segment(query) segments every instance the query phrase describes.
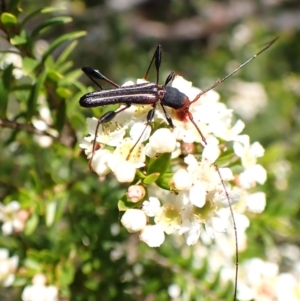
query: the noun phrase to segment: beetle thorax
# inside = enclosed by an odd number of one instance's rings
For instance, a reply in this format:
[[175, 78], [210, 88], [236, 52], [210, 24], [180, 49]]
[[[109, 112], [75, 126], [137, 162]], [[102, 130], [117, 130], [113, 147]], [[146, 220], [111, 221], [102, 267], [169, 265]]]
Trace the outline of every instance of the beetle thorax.
[[163, 105], [170, 107], [177, 110], [185, 107], [188, 105], [189, 105], [189, 101], [188, 97], [177, 89], [173, 87], [167, 86], [165, 86], [164, 89], [165, 89], [165, 93], [164, 97], [161, 101]]

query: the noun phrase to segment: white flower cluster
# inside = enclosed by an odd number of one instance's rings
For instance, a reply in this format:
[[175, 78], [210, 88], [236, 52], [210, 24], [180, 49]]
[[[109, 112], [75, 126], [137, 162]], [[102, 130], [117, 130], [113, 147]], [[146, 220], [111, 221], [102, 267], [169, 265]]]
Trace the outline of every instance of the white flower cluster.
[[15, 272], [17, 268], [19, 260], [18, 256], [15, 256], [9, 257], [9, 253], [7, 249], [0, 249], [0, 286], [7, 287], [11, 285], [14, 281], [15, 277]]
[[[113, 172], [119, 182], [133, 182], [136, 186], [145, 188], [147, 193], [141, 193], [142, 197], [138, 200], [135, 193], [127, 192], [127, 200], [132, 201], [133, 207], [128, 207], [121, 220], [122, 224], [130, 232], [140, 232], [140, 239], [152, 247], [160, 246], [163, 242], [166, 234], [176, 233], [180, 235], [184, 234], [187, 244], [192, 245], [198, 241], [203, 224], [211, 237], [226, 230], [229, 224], [230, 214], [228, 208], [228, 200], [220, 176], [221, 175], [232, 205], [242, 200], [236, 209], [242, 215], [246, 209], [258, 213], [263, 211], [266, 203], [265, 196], [262, 192], [251, 194], [246, 190], [266, 181], [266, 172], [262, 166], [257, 163], [257, 158], [263, 156], [264, 150], [258, 142], [251, 144], [248, 135], [240, 135], [245, 125], [240, 119], [232, 125], [233, 112], [223, 104], [219, 102], [219, 95], [212, 90], [203, 95], [195, 102], [190, 105], [189, 111], [206, 140], [206, 143], [202, 141], [201, 135], [187, 116], [177, 110], [166, 108], [173, 121], [174, 129], [170, 129], [165, 119], [165, 113], [158, 107], [152, 125], [145, 128], [146, 115], [152, 107], [132, 105], [110, 122], [100, 125], [97, 135], [95, 132], [98, 121], [96, 118], [88, 118], [87, 123], [89, 135], [79, 146], [84, 149], [88, 159], [93, 159], [90, 163], [92, 169], [101, 177]], [[148, 182], [148, 164], [166, 153], [171, 153], [171, 162], [166, 174], [151, 175], [156, 179]], [[172, 85], [192, 100], [201, 92], [180, 76], [176, 76]], [[226, 151], [227, 161], [217, 170], [214, 165], [218, 158], [222, 158], [222, 151]], [[152, 183], [157, 179], [163, 181], [169, 191], [161, 189]], [[246, 241], [244, 233], [249, 223], [237, 233], [242, 238], [242, 245]], [[240, 172], [233, 173], [229, 166], [234, 164]], [[93, 142], [96, 138], [95, 154], [92, 154]], [[198, 159], [197, 152], [202, 152], [201, 159]], [[125, 85], [134, 85], [131, 81]], [[131, 200], [131, 193], [135, 197]]]
[[5, 205], [1, 203], [0, 204], [0, 222], [2, 222], [2, 227], [1, 227], [3, 235], [9, 235], [13, 233], [14, 232], [20, 232], [24, 229], [26, 221], [27, 220], [29, 216], [29, 212], [25, 210], [21, 209], [19, 202], [15, 201], [13, 201]]
[[[241, 265], [240, 274], [238, 296], [238, 300], [248, 301], [253, 300], [274, 300], [283, 301], [287, 300], [292, 301], [296, 301], [300, 299], [300, 286], [299, 281], [297, 281], [297, 276], [299, 276], [299, 269], [296, 277], [291, 273], [286, 272], [284, 273], [280, 273], [278, 264], [274, 262], [266, 261], [259, 258], [253, 258], [246, 261]], [[299, 265], [299, 260], [295, 263]]]
[[44, 301], [57, 301], [59, 300], [58, 295], [58, 289], [56, 286], [52, 285], [46, 285], [47, 280], [45, 275], [43, 274], [36, 274], [33, 278], [32, 280], [33, 284], [25, 287], [25, 288], [22, 294], [22, 300], [25, 301], [37, 301], [35, 300]]

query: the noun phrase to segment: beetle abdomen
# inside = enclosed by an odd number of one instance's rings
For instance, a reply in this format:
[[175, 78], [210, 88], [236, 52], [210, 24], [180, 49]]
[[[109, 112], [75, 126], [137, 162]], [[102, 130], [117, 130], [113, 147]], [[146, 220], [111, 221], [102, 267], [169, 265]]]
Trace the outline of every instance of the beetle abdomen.
[[157, 85], [154, 83], [144, 83], [142, 84], [132, 85], [123, 87], [93, 92], [86, 94], [80, 98], [79, 104], [83, 107], [92, 107], [103, 106], [111, 104], [127, 103], [134, 104], [152, 104], [158, 101], [159, 97], [158, 96]]

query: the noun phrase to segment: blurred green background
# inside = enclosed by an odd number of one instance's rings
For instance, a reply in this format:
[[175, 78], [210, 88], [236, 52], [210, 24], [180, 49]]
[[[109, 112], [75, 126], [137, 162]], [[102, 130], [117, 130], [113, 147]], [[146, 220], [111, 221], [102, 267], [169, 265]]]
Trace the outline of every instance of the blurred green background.
[[[279, 250], [281, 271], [290, 271], [294, 263], [280, 253], [280, 246], [290, 243], [299, 248], [300, 181], [300, 106], [300, 1], [198, 1], [120, 0], [96, 1], [20, 1], [21, 12], [14, 6], [18, 1], [8, 2], [1, 0], [2, 12], [10, 7], [20, 22], [32, 12], [41, 7], [66, 7], [64, 12], [38, 13], [23, 25], [9, 25], [7, 31], [2, 33], [1, 51], [11, 48], [6, 36], [21, 35], [20, 27], [26, 31], [25, 42], [14, 46], [28, 59], [26, 75], [37, 82], [45, 75], [39, 86], [25, 80], [21, 83], [9, 76], [6, 67], [1, 69], [3, 80], [10, 78], [11, 82], [6, 90], [11, 92], [2, 94], [0, 138], [0, 200], [5, 204], [16, 198], [31, 213], [25, 232], [9, 236], [0, 235], [0, 246], [19, 256], [24, 268], [18, 271], [16, 286], [0, 290], [0, 300], [19, 300], [22, 289], [36, 272], [46, 273], [49, 282], [60, 286], [62, 300], [228, 300], [232, 299], [232, 290], [222, 287], [218, 279], [206, 278], [205, 261], [199, 270], [193, 266], [193, 247], [183, 256], [178, 245], [169, 239], [160, 249], [151, 249], [140, 243], [137, 236], [128, 234], [124, 229], [119, 229], [117, 201], [127, 187], [120, 187], [113, 178], [99, 179], [89, 171], [87, 161], [77, 144], [86, 134], [85, 117], [101, 116], [101, 109], [84, 109], [79, 107], [78, 100], [92, 85], [79, 69], [84, 66], [94, 67], [114, 81], [121, 84], [127, 80], [143, 77], [157, 45], [162, 44], [161, 84], [172, 69], [199, 87], [205, 89], [248, 59], [275, 37], [280, 37], [275, 44], [235, 75], [216, 88], [225, 103], [234, 108], [238, 118], [244, 119], [246, 126], [244, 132], [264, 146], [266, 152], [260, 163], [268, 170], [268, 181], [261, 189], [267, 194], [267, 207], [262, 214], [249, 216], [252, 224], [247, 231], [249, 248], [241, 254], [241, 262], [246, 258], [259, 257], [269, 260], [271, 250]], [[39, 117], [37, 97], [40, 89], [51, 112], [53, 127], [59, 134], [50, 148], [41, 147], [29, 128], [22, 126], [15, 130], [12, 123], [3, 124], [3, 120], [13, 120], [21, 124], [30, 124], [33, 117]], [[69, 44], [68, 40], [54, 48], [47, 58], [37, 63], [36, 45], [42, 49], [59, 38], [76, 31], [86, 31], [86, 35], [79, 38], [69, 57], [57, 61]], [[58, 16], [70, 16], [74, 20], [36, 30], [39, 24]], [[173, 299], [168, 295], [167, 289], [174, 282], [182, 289], [181, 297]], [[156, 74], [152, 71], [149, 78], [154, 79]], [[13, 101], [10, 93], [16, 95]], [[254, 87], [248, 83], [258, 83]], [[214, 260], [208, 256], [207, 261]]]

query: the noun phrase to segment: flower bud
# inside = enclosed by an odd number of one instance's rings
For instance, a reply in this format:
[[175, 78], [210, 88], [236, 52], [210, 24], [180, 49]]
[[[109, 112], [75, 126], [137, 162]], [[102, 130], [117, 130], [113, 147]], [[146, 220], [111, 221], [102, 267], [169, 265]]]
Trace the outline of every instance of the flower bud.
[[140, 240], [145, 242], [149, 247], [158, 247], [164, 242], [165, 236], [163, 229], [158, 225], [148, 225], [141, 231], [140, 236]]
[[130, 185], [127, 192], [127, 196], [128, 198], [131, 202], [136, 203], [142, 200], [144, 197], [146, 193], [145, 188], [143, 186], [139, 185]]
[[126, 228], [129, 233], [132, 233], [137, 232], [145, 228], [147, 222], [147, 218], [145, 213], [141, 210], [137, 209], [130, 209], [126, 211], [122, 217], [121, 220], [122, 225]]

